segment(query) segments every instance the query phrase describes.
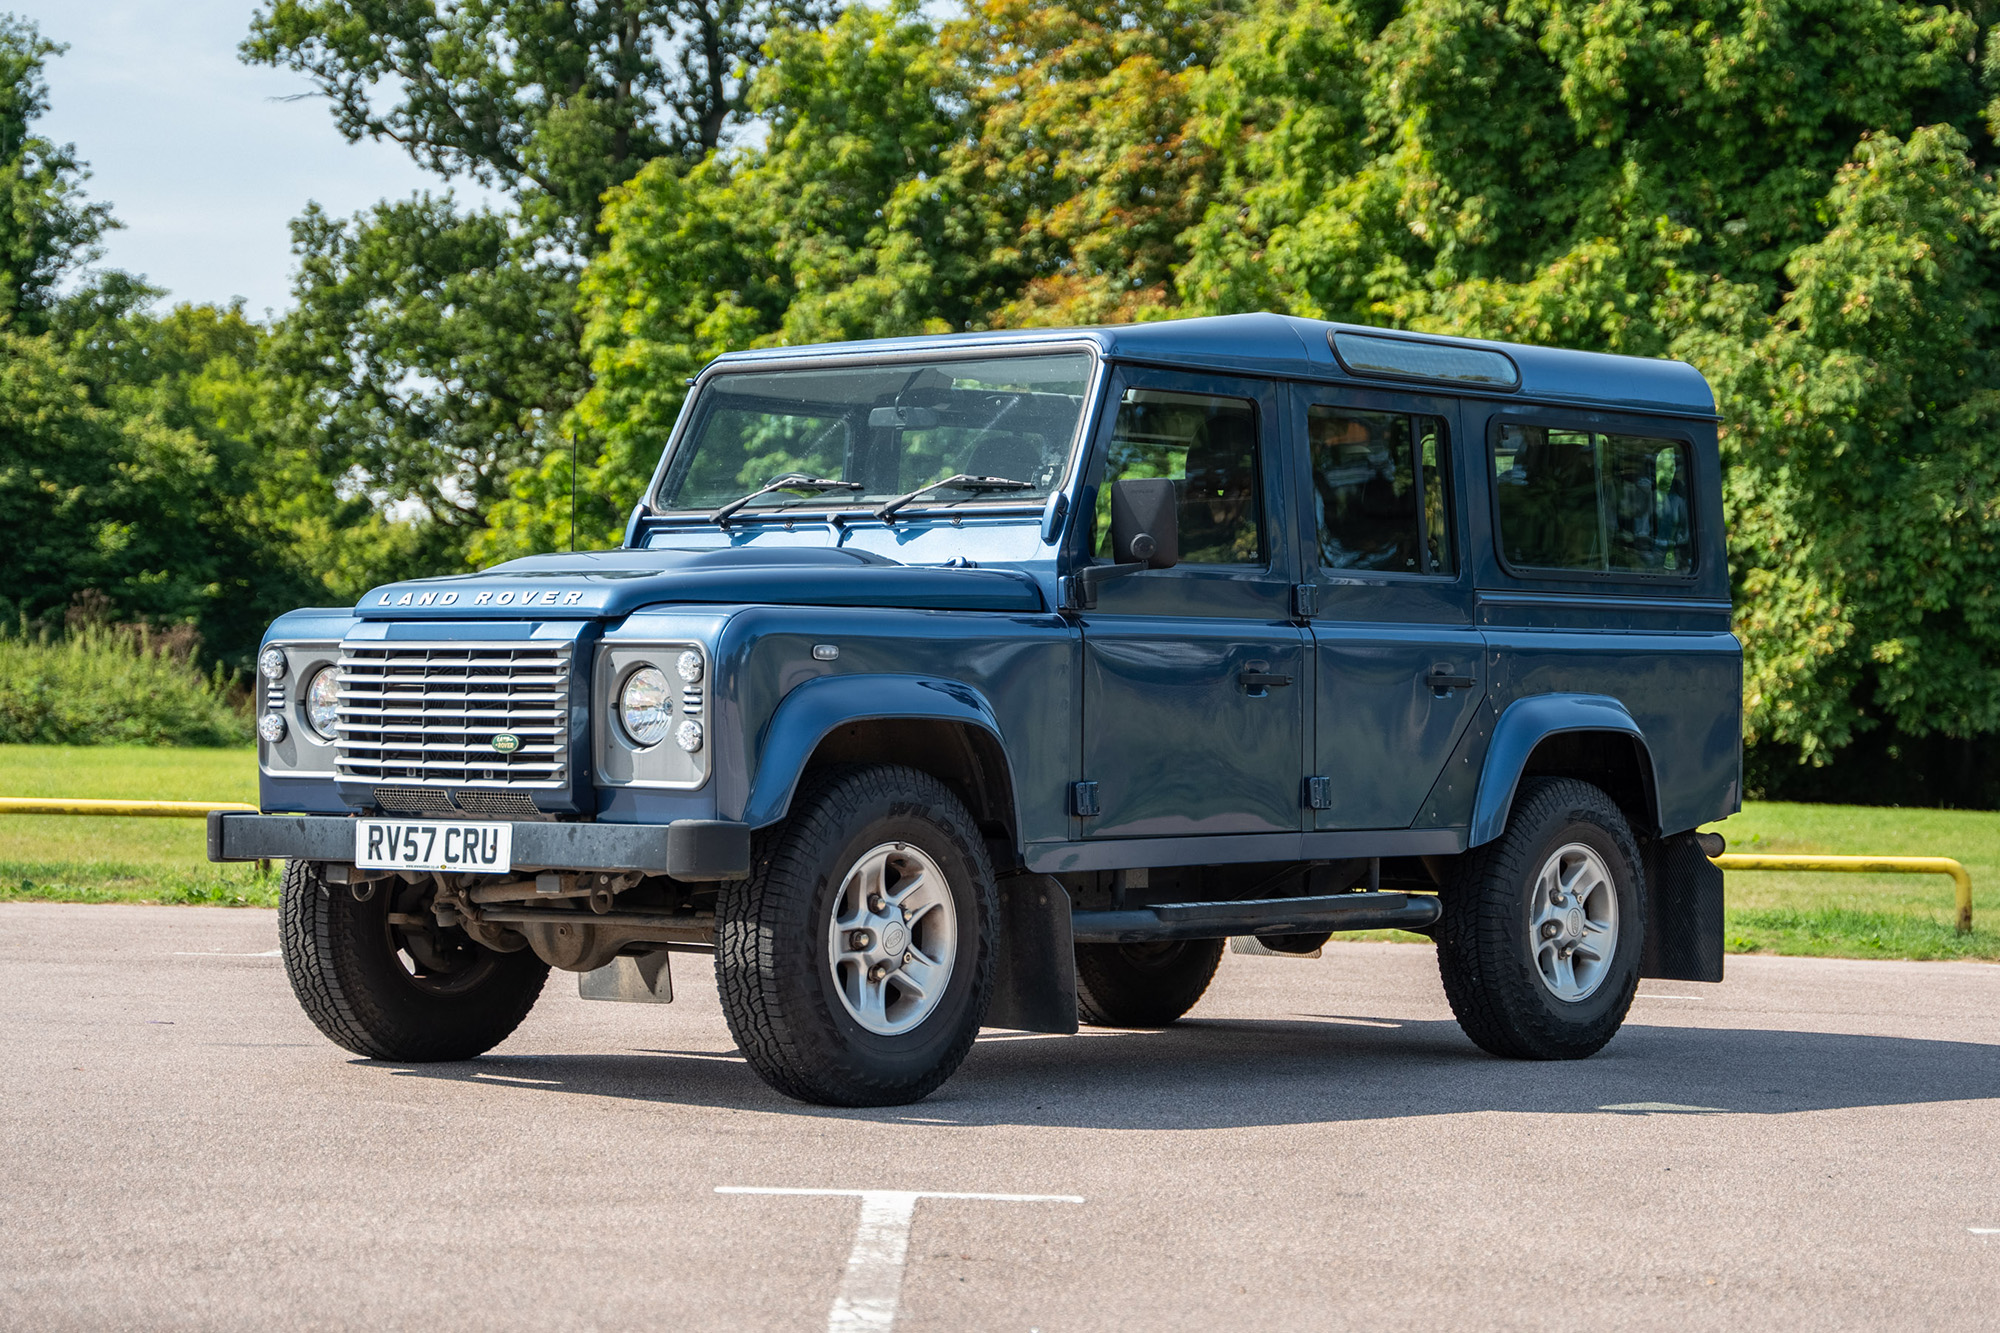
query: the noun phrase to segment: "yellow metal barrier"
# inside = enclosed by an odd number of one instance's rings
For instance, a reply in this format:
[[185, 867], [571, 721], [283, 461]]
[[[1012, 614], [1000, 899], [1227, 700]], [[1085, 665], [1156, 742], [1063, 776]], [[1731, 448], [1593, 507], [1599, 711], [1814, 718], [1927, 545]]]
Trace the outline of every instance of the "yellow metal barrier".
[[80, 799], [0, 798], [0, 814], [45, 815], [76, 815], [181, 818], [203, 818], [212, 811], [256, 813], [258, 808], [250, 804], [165, 801], [132, 801], [101, 799]]
[[1955, 859], [1939, 857], [1816, 855], [1773, 855], [1728, 853], [1714, 858], [1715, 864], [1724, 870], [1815, 871], [1866, 873], [1934, 873], [1951, 876], [1956, 886], [1957, 917], [1956, 928], [1960, 934], [1972, 931], [1973, 912], [1971, 878], [1963, 865]]
[[[1807, 871], [1863, 873], [1936, 873], [1950, 876], [1956, 885], [1957, 929], [1961, 934], [1972, 931], [1972, 886], [1969, 874], [1958, 860], [1941, 857], [1883, 857], [1827, 855], [1770, 855], [1727, 853], [1712, 859], [1723, 870]], [[0, 814], [121, 816], [130, 817], [203, 818], [212, 811], [257, 813], [256, 805], [229, 803], [79, 799], [0, 798]]]

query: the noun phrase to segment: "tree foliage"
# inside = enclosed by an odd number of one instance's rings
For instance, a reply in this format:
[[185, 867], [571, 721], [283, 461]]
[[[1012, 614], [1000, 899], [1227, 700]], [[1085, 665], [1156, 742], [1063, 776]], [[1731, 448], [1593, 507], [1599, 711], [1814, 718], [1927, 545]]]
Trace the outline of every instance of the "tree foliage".
[[[1694, 360], [1720, 394], [1750, 739], [1818, 761], [1870, 726], [1968, 736], [2000, 731], [2000, 645], [1993, 614], [1996, 514], [1994, 136], [2000, 122], [2000, 36], [1983, 1], [1923, 7], [1857, 0], [1264, 0], [1242, 8], [983, 0], [935, 33], [915, 10], [854, 12], [828, 32], [785, 37], [751, 96], [774, 133], [684, 174], [651, 169], [609, 197], [607, 244], [583, 282], [595, 385], [578, 414], [609, 445], [585, 487], [623, 506], [669, 431], [686, 376], [724, 348], [875, 334], [1257, 309]], [[517, 543], [554, 497], [530, 484], [499, 512]]]
[[47, 61], [65, 48], [42, 37], [32, 26], [0, 12], [0, 329], [11, 327], [37, 332], [64, 276], [98, 255], [97, 243], [104, 230], [114, 225], [106, 206], [89, 202], [81, 191], [86, 172], [71, 146], [56, 144], [34, 132], [34, 122], [47, 110], [48, 92], [43, 73]]

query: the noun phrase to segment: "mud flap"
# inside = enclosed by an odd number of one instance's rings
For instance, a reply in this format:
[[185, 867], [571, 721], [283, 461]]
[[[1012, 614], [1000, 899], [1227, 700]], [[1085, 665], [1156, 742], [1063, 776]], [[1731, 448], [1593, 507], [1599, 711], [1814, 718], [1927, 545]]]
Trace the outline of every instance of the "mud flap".
[[1717, 982], [1723, 980], [1724, 960], [1723, 873], [1708, 856], [1693, 831], [1645, 842], [1646, 875], [1648, 892], [1646, 933], [1640, 971], [1642, 977], [1675, 980]]
[[1079, 1030], [1070, 900], [1059, 882], [1047, 875], [1021, 874], [999, 880], [999, 945], [994, 989], [984, 1026], [1022, 1031], [1073, 1034]]

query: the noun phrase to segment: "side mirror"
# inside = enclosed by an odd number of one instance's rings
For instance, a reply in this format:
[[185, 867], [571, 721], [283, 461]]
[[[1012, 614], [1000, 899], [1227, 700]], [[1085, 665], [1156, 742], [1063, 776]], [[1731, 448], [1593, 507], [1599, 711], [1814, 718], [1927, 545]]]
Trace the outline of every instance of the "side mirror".
[[1113, 560], [1120, 564], [1130, 563], [1153, 569], [1173, 568], [1178, 562], [1177, 494], [1172, 479], [1132, 479], [1113, 482], [1110, 501]]

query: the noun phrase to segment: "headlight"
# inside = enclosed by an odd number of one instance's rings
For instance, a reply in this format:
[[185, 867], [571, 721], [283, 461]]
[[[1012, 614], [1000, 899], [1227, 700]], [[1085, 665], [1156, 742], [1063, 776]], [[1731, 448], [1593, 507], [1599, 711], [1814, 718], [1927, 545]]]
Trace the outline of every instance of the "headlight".
[[680, 654], [677, 661], [677, 671], [683, 681], [691, 685], [697, 683], [702, 679], [704, 667], [702, 656], [694, 650], [687, 650]]
[[287, 660], [285, 654], [277, 647], [268, 647], [261, 654], [259, 660], [259, 670], [267, 680], [275, 682], [283, 678], [287, 669]]
[[634, 671], [626, 678], [619, 700], [620, 722], [628, 737], [641, 748], [655, 745], [666, 739], [672, 727], [672, 692], [665, 673], [654, 667], [643, 667]]
[[337, 717], [338, 689], [337, 667], [325, 666], [312, 676], [305, 694], [305, 713], [311, 729], [323, 739], [331, 741], [335, 738]]

